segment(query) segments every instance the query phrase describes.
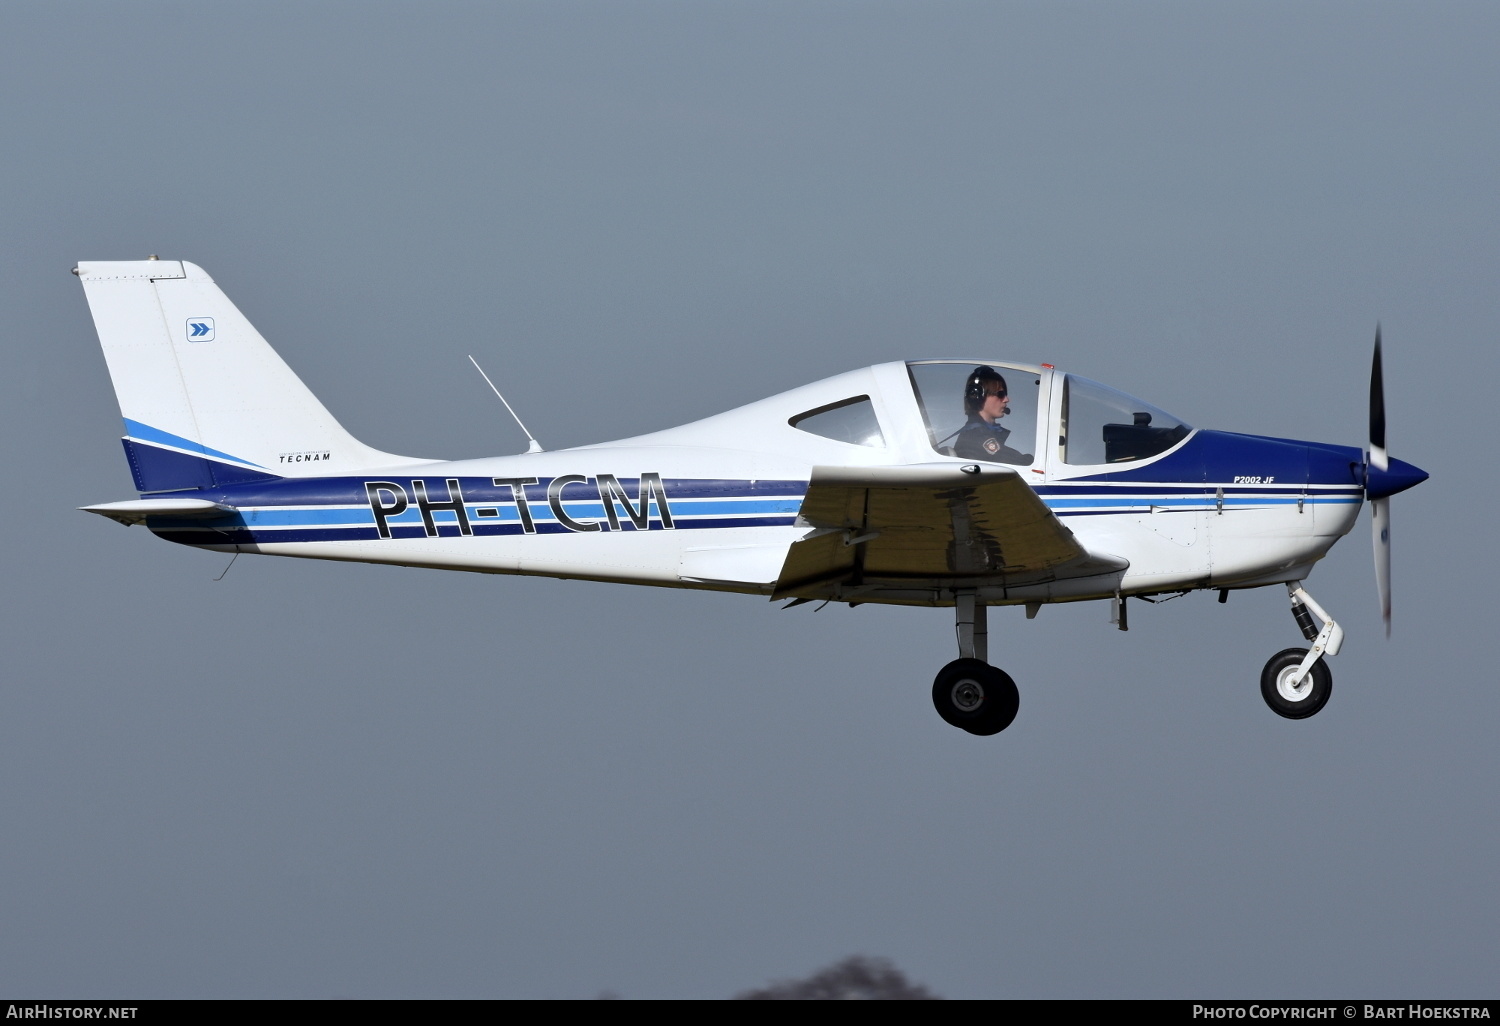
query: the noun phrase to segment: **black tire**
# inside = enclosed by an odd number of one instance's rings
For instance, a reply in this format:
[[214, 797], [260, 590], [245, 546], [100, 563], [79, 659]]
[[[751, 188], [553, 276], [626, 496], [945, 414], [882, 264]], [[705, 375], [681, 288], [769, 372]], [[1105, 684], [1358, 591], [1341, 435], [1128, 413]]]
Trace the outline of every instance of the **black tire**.
[[1261, 676], [1261, 689], [1263, 698], [1272, 711], [1287, 719], [1303, 719], [1313, 716], [1325, 706], [1331, 694], [1332, 674], [1323, 659], [1315, 663], [1299, 688], [1295, 692], [1285, 686], [1284, 681], [1301, 662], [1309, 650], [1304, 648], [1292, 648], [1277, 653], [1266, 663]]
[[1004, 671], [976, 659], [960, 658], [946, 665], [937, 675], [933, 684], [933, 701], [938, 713], [947, 723], [977, 735], [986, 736], [998, 733], [1010, 725], [1017, 714], [1019, 705], [1019, 692], [1012, 678]]

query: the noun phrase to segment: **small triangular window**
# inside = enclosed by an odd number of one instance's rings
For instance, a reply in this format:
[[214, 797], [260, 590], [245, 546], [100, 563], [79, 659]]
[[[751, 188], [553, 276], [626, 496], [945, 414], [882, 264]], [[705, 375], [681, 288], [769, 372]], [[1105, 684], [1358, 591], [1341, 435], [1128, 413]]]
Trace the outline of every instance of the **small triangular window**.
[[870, 397], [866, 395], [851, 398], [806, 412], [790, 418], [789, 422], [794, 428], [844, 443], [874, 447], [884, 447], [885, 443]]

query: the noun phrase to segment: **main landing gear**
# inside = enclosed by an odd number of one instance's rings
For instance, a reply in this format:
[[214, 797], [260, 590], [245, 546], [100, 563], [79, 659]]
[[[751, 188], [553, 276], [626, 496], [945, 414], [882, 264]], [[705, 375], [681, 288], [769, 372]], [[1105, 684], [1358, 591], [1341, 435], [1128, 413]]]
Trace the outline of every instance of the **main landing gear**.
[[[948, 723], [976, 735], [986, 736], [1000, 733], [1014, 721], [1019, 707], [1019, 692], [1013, 679], [1006, 672], [987, 663], [987, 609], [972, 590], [955, 594], [955, 615], [959, 657], [942, 668], [933, 682], [932, 695], [938, 714]], [[1345, 632], [1297, 581], [1287, 585], [1293, 616], [1312, 648], [1289, 648], [1275, 654], [1266, 664], [1261, 675], [1261, 695], [1274, 713], [1289, 719], [1305, 719], [1322, 710], [1331, 695], [1332, 675], [1324, 657], [1339, 654]]]
[[1284, 650], [1271, 657], [1261, 675], [1261, 695], [1274, 713], [1289, 719], [1305, 719], [1319, 712], [1327, 702], [1331, 694], [1332, 674], [1322, 657], [1337, 655], [1343, 641], [1344, 631], [1303, 589], [1300, 581], [1287, 584], [1293, 615], [1306, 638], [1313, 643], [1310, 649], [1293, 648]]
[[986, 608], [973, 592], [960, 592], [955, 599], [955, 613], [960, 657], [946, 665], [937, 675], [933, 684], [933, 702], [939, 714], [947, 723], [977, 735], [986, 736], [998, 733], [1010, 725], [1018, 712], [1019, 694], [1013, 679], [1002, 670], [987, 663], [987, 641]]

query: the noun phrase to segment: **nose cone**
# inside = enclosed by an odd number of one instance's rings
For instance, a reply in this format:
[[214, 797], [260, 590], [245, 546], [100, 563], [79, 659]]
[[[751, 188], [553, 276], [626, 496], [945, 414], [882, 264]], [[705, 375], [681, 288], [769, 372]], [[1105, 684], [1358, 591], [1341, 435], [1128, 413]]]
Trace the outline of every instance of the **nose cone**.
[[1424, 481], [1429, 477], [1428, 473], [1413, 465], [1398, 459], [1390, 459], [1388, 468], [1384, 472], [1367, 463], [1366, 494], [1367, 499], [1379, 499], [1404, 491]]

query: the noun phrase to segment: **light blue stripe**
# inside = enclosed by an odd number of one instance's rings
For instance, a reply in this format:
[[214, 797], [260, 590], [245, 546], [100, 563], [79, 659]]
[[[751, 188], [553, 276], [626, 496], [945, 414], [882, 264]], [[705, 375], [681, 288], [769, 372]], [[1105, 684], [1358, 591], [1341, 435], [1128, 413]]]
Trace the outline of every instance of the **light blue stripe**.
[[[248, 510], [241, 513], [242, 518], [248, 526], [261, 527], [327, 525], [373, 525], [375, 519], [369, 509], [337, 509], [303, 508], [304, 509]], [[417, 511], [412, 511], [413, 516], [390, 517], [389, 523], [422, 522]]]
[[187, 439], [124, 417], [124, 422], [127, 435], [138, 440], [187, 450], [204, 455], [227, 460], [249, 466], [261, 467], [260, 465], [205, 446]]
[[673, 516], [684, 515], [733, 514], [746, 513], [795, 513], [800, 510], [802, 499], [798, 498], [760, 500], [744, 499], [671, 499], [670, 506]]
[[[259, 527], [370, 526], [376, 521], [367, 507], [345, 509], [305, 507], [296, 509], [246, 510], [242, 515], [247, 525]], [[801, 502], [784, 500], [736, 501], [687, 500], [670, 503], [674, 520], [714, 516], [796, 514]], [[1061, 512], [1077, 509], [1106, 510], [1123, 514], [1146, 513], [1153, 508], [1186, 511], [1213, 509], [1218, 505], [1213, 497], [1178, 498], [1156, 497], [1150, 501], [1045, 499], [1048, 508]], [[466, 504], [471, 523], [516, 523], [520, 518], [514, 503], [475, 503]], [[1237, 508], [1265, 508], [1295, 504], [1296, 498], [1246, 498], [1226, 496], [1223, 504]], [[599, 521], [606, 519], [602, 503], [568, 502], [563, 507], [572, 519]], [[397, 526], [410, 526], [422, 523], [421, 511], [413, 505], [399, 515], [386, 517], [387, 523]], [[546, 503], [530, 503], [533, 521], [553, 522], [557, 519]], [[1356, 498], [1323, 498], [1307, 496], [1304, 504], [1350, 505], [1362, 501]], [[434, 510], [434, 522], [449, 524], [457, 523], [456, 513], [446, 510]], [[477, 509], [496, 508], [498, 516], [478, 516]], [[660, 519], [654, 502], [650, 511], [652, 519]]]
[[1173, 498], [1158, 496], [1149, 498], [1136, 498], [1064, 499], [1044, 498], [1045, 504], [1051, 508], [1065, 509], [1082, 508], [1102, 508], [1119, 507], [1128, 509], [1152, 506], [1160, 507], [1171, 506], [1187, 507], [1192, 506], [1215, 505], [1214, 497]]
[[[668, 504], [672, 518], [735, 515], [795, 514], [800, 508], [801, 500], [720, 500], [670, 499]], [[606, 518], [604, 503], [595, 501], [565, 501], [562, 508], [570, 518], [602, 520]], [[513, 503], [467, 503], [471, 516], [475, 508], [491, 508], [498, 504], [502, 519], [518, 519]], [[528, 504], [534, 520], [556, 520], [549, 505], [531, 500]], [[652, 501], [649, 513], [654, 517], [659, 515], [658, 504]], [[617, 505], [616, 514], [623, 518], [629, 515]]]
[[[318, 526], [371, 526], [376, 521], [368, 508], [337, 509], [305, 507], [294, 509], [247, 510], [241, 514], [247, 525], [257, 527]], [[673, 519], [734, 515], [796, 514], [800, 502], [773, 501], [720, 502], [690, 500], [671, 504]], [[468, 517], [472, 523], [516, 522], [520, 520], [518, 509], [512, 504], [466, 503]], [[602, 520], [606, 517], [601, 503], [564, 503], [564, 510], [574, 520]], [[413, 505], [398, 515], [386, 517], [386, 522], [393, 526], [422, 524], [420, 510]], [[556, 521], [549, 505], [532, 503], [530, 509], [534, 521]], [[433, 510], [434, 522], [450, 524], [458, 522], [452, 510]], [[477, 510], [483, 508], [497, 509], [498, 516], [478, 516]], [[654, 502], [651, 511], [652, 519], [660, 519]]]
[[[1118, 509], [1125, 511], [1139, 509], [1173, 507], [1182, 508], [1216, 508], [1219, 500], [1214, 496], [1199, 495], [1189, 498], [1175, 498], [1160, 496], [1145, 498], [1085, 499], [1063, 499], [1043, 497], [1044, 504], [1053, 509]], [[1294, 505], [1301, 501], [1305, 505], [1328, 504], [1353, 504], [1363, 501], [1357, 497], [1326, 497], [1311, 494], [1304, 496], [1223, 496], [1224, 506], [1248, 506], [1265, 507]]]

